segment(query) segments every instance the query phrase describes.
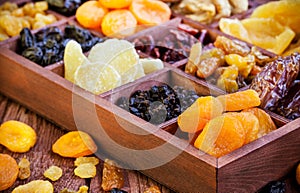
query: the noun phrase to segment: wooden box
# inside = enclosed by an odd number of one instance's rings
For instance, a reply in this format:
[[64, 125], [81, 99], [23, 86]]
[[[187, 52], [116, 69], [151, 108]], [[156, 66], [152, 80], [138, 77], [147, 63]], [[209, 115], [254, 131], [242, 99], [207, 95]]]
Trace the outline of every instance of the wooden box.
[[[190, 144], [186, 135], [179, 130], [176, 118], [156, 126], [146, 122], [113, 104], [119, 96], [127, 96], [136, 89], [147, 88], [157, 82], [162, 82], [171, 85], [178, 85], [193, 89], [200, 95], [212, 95], [217, 96], [225, 92], [201, 80], [185, 74], [181, 68], [186, 61], [180, 61], [171, 65], [166, 63], [163, 69], [98, 96], [92, 94], [80, 88], [63, 78], [64, 69], [62, 61], [43, 68], [15, 53], [17, 48], [16, 39], [11, 39], [4, 44], [1, 44], [0, 63], [0, 92], [5, 95], [17, 101], [67, 130], [82, 130], [89, 133], [95, 140], [98, 145], [97, 156], [102, 159], [108, 157], [119, 161], [124, 168], [135, 169], [178, 192], [208, 192], [222, 193], [235, 192], [239, 193], [246, 192], [255, 192], [270, 181], [279, 179], [288, 173], [300, 159], [299, 149], [300, 145], [300, 118], [290, 121], [273, 113], [269, 112], [274, 121], [278, 127], [278, 129], [250, 143], [227, 155], [217, 158], [213, 157], [198, 150]], [[203, 25], [195, 23], [189, 20], [182, 21], [200, 30], [205, 28], [213, 39], [222, 33]], [[155, 32], [158, 28], [154, 27], [141, 32], [145, 34]], [[65, 20], [55, 25], [63, 26], [69, 20]], [[172, 24], [182, 20], [171, 21]], [[134, 35], [131, 39], [138, 36]]]

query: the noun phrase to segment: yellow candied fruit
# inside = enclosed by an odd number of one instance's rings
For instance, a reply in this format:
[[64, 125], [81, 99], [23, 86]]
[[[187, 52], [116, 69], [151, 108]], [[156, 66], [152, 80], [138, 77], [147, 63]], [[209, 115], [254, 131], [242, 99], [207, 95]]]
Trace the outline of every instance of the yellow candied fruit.
[[22, 153], [29, 151], [29, 149], [35, 145], [36, 141], [36, 133], [34, 129], [25, 123], [13, 120], [11, 120], [3, 123], [0, 127], [0, 143], [11, 151], [15, 152]]
[[79, 166], [75, 168], [74, 173], [77, 176], [81, 178], [92, 178], [96, 176], [96, 168], [94, 164], [90, 163], [83, 163], [85, 164], [80, 164]]
[[44, 172], [44, 176], [52, 181], [56, 181], [61, 177], [63, 173], [61, 168], [57, 166], [51, 166]]

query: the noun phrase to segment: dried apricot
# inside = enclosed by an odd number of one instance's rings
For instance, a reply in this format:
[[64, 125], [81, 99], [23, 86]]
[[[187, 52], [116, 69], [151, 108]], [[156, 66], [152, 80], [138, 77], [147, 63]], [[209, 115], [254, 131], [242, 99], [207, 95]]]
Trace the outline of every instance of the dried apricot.
[[12, 192], [13, 193], [23, 193], [38, 192], [49, 193], [53, 193], [54, 189], [52, 184], [48, 181], [40, 180], [35, 180], [23, 185], [21, 185], [15, 188]]
[[258, 137], [262, 137], [262, 136], [267, 134], [272, 131], [277, 129], [276, 125], [275, 124], [269, 114], [267, 114], [264, 110], [257, 108], [248, 108], [250, 109], [245, 109], [241, 112], [249, 112], [253, 114], [258, 118], [259, 122], [259, 124]]
[[116, 163], [114, 161], [107, 159], [105, 159], [104, 164], [102, 179], [102, 183], [101, 186], [104, 191], [108, 191], [112, 189], [113, 188], [117, 188], [119, 189], [123, 187], [124, 185], [124, 177], [121, 169], [117, 167]]
[[0, 154], [0, 191], [7, 189], [13, 185], [17, 178], [19, 170], [19, 168], [15, 159], [9, 155], [7, 154]]
[[168, 5], [165, 3], [161, 1], [153, 0], [134, 0], [130, 6], [130, 10], [137, 19], [137, 21], [141, 24], [149, 24], [156, 25], [160, 24], [169, 20], [171, 15], [171, 11]]
[[223, 105], [225, 111], [239, 111], [248, 108], [259, 106], [261, 102], [259, 96], [257, 92], [251, 89], [249, 89], [247, 90], [229, 94], [223, 95], [218, 96], [217, 99], [220, 100]]
[[50, 166], [44, 173], [43, 175], [47, 178], [51, 180], [52, 181], [57, 181], [62, 175], [62, 169], [60, 167], [56, 166]]
[[245, 142], [244, 144], [250, 143], [252, 141], [256, 140], [258, 137], [259, 125], [259, 121], [257, 117], [251, 113], [249, 112], [232, 112], [228, 113], [225, 113], [236, 118], [241, 122], [245, 132]]
[[95, 177], [96, 173], [96, 168], [94, 164], [90, 163], [85, 163], [81, 164], [75, 168], [74, 173], [77, 176], [81, 178], [91, 178]]
[[21, 180], [29, 178], [31, 173], [30, 167], [30, 163], [26, 158], [22, 158], [19, 162], [18, 164], [19, 168], [19, 172], [18, 176], [20, 180], [21, 178]]
[[131, 35], [135, 32], [135, 28], [137, 25], [137, 21], [133, 14], [129, 11], [124, 9], [119, 9], [121, 10], [115, 10], [111, 11], [105, 15], [102, 21], [101, 25], [102, 33], [107, 36], [119, 37], [123, 37]]
[[101, 23], [104, 16], [108, 11], [99, 1], [93, 0], [92, 1], [88, 1], [84, 3], [80, 6], [78, 8], [75, 15], [78, 22], [83, 26], [87, 28], [100, 28]]
[[73, 157], [75, 158], [83, 156], [90, 155], [96, 152], [97, 151], [97, 147], [93, 140], [87, 133], [80, 131], [71, 131], [64, 135], [59, 138], [52, 146], [52, 151], [64, 157]]
[[215, 157], [220, 157], [234, 150], [240, 148], [244, 144], [245, 140], [245, 133], [242, 124], [239, 120], [234, 117], [227, 114], [224, 114], [213, 119], [208, 122], [196, 140], [194, 146], [207, 153]]
[[112, 9], [118, 9], [125, 8], [129, 7], [132, 2], [132, 0], [99, 0], [99, 1], [104, 7]]
[[223, 110], [223, 107], [221, 103], [215, 97], [211, 96], [207, 96], [205, 97], [200, 97], [188, 108], [178, 117], [178, 124], [181, 130], [186, 132], [193, 133], [202, 130], [207, 122], [211, 119], [222, 114]]
[[3, 123], [0, 127], [0, 143], [10, 150], [10, 151], [17, 152], [21, 153], [29, 151], [29, 149], [35, 145], [36, 141], [36, 133], [34, 129], [25, 123], [13, 120], [11, 120]]

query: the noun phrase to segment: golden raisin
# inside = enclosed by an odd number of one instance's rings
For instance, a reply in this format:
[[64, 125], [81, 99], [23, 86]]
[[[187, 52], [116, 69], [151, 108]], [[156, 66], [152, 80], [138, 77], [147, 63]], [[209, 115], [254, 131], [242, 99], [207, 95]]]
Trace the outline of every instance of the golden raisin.
[[87, 133], [80, 131], [71, 131], [64, 135], [59, 138], [52, 146], [52, 151], [64, 157], [71, 157], [75, 158], [93, 154], [97, 151], [97, 147], [93, 140]]
[[124, 177], [121, 169], [117, 167], [116, 163], [114, 161], [107, 159], [106, 159], [104, 163], [103, 173], [102, 178], [102, 182], [101, 186], [104, 191], [108, 191], [112, 189], [112, 188], [116, 188], [121, 189], [124, 185]]
[[9, 155], [7, 154], [0, 154], [0, 191], [7, 189], [13, 185], [17, 178], [19, 170], [19, 168], [15, 159]]
[[21, 180], [29, 178], [31, 173], [30, 167], [30, 163], [26, 158], [22, 158], [18, 164], [19, 168], [19, 172], [18, 176], [20, 180], [21, 178]]
[[28, 125], [19, 121], [11, 120], [3, 123], [0, 127], [0, 143], [10, 150], [10, 151], [22, 153], [29, 151], [29, 149], [35, 145], [36, 141], [36, 135], [35, 130]]
[[90, 163], [94, 165], [100, 164], [99, 163], [99, 159], [95, 157], [79, 157], [74, 161], [74, 165], [76, 166], [80, 166], [78, 165], [86, 163]]
[[57, 181], [62, 175], [62, 169], [56, 166], [51, 166], [44, 172], [44, 176], [52, 181]]
[[39, 180], [35, 180], [23, 185], [21, 185], [15, 188], [12, 192], [13, 193], [21, 193], [38, 192], [49, 193], [53, 193], [54, 189], [53, 190], [53, 186], [49, 181]]
[[96, 173], [96, 168], [94, 164], [90, 163], [85, 163], [81, 164], [75, 168], [74, 173], [77, 176], [81, 178], [91, 178], [95, 177]]

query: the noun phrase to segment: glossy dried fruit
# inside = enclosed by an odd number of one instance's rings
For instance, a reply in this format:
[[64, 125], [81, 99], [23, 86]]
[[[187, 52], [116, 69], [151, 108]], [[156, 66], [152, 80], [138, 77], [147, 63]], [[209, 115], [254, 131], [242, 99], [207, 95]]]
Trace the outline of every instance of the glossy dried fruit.
[[224, 90], [229, 93], [232, 93], [238, 90], [238, 84], [236, 80], [237, 80], [238, 76], [238, 67], [234, 65], [232, 66], [222, 68], [225, 70], [223, 72], [217, 80], [217, 86], [223, 90]]
[[279, 100], [283, 99], [287, 94], [293, 83], [297, 77], [299, 73], [300, 69], [300, 53], [295, 53], [291, 55], [284, 57], [279, 57], [274, 61], [267, 64], [264, 68], [253, 80], [250, 86], [250, 88], [254, 90], [258, 93], [261, 100], [261, 108], [268, 109], [272, 111], [277, 107]]
[[19, 171], [18, 178], [22, 180], [29, 178], [31, 173], [30, 166], [30, 162], [27, 160], [29, 159], [23, 158], [19, 161], [18, 165], [19, 167]]
[[217, 36], [217, 37], [214, 43], [214, 46], [221, 49], [226, 53], [224, 54], [237, 54], [243, 56], [245, 56], [249, 54], [251, 50], [250, 49], [248, 45], [244, 42], [237, 40], [232, 40], [224, 36]]
[[249, 112], [253, 114], [258, 118], [259, 122], [258, 138], [259, 138], [267, 134], [272, 131], [277, 129], [276, 125], [275, 124], [269, 114], [267, 114], [264, 110], [257, 108], [248, 108], [250, 109], [245, 109], [241, 112]]
[[171, 15], [171, 10], [167, 4], [161, 1], [151, 0], [133, 0], [129, 8], [130, 10], [137, 19], [137, 20], [140, 24], [153, 25], [157, 25], [165, 22], [169, 20]]
[[258, 94], [255, 90], [248, 89], [248, 90], [238, 92], [229, 94], [223, 95], [218, 96], [217, 99], [221, 102], [223, 106], [225, 111], [238, 111], [249, 108], [259, 106], [261, 102]]
[[112, 9], [118, 9], [125, 8], [129, 7], [132, 2], [132, 0], [99, 0], [99, 1], [104, 7]]
[[36, 133], [34, 129], [25, 123], [13, 120], [11, 120], [3, 123], [0, 127], [0, 143], [11, 151], [16, 152], [23, 153], [29, 151], [29, 149], [35, 145], [36, 141]]
[[83, 26], [87, 28], [100, 28], [102, 20], [104, 16], [108, 11], [100, 2], [101, 1], [91, 0], [93, 1], [88, 1], [79, 6], [79, 7], [76, 11], [76, 15], [75, 15], [78, 22]]
[[90, 163], [83, 163], [79, 165], [74, 169], [74, 174], [79, 177], [82, 178], [92, 178], [96, 176], [96, 168], [94, 164]]
[[99, 159], [95, 157], [79, 157], [74, 161], [74, 165], [77, 166], [79, 166], [81, 164], [90, 163], [94, 165], [100, 164], [99, 163]]
[[185, 68], [185, 72], [187, 73], [195, 76], [198, 69], [197, 65], [199, 64], [201, 60], [202, 48], [202, 43], [200, 42], [196, 42], [198, 43], [193, 44], [191, 48], [190, 53], [187, 64], [186, 64]]
[[52, 151], [64, 157], [73, 157], [75, 158], [83, 156], [90, 155], [96, 152], [97, 151], [97, 147], [93, 140], [87, 133], [80, 131], [71, 131], [60, 137], [52, 146]]
[[89, 190], [88, 186], [84, 185], [82, 186], [80, 186], [79, 190], [77, 192], [72, 190], [70, 190], [66, 188], [59, 192], [62, 193], [88, 193], [88, 188]]
[[104, 163], [103, 173], [102, 178], [102, 182], [101, 186], [104, 191], [108, 191], [114, 188], [116, 188], [121, 189], [124, 185], [124, 178], [122, 170], [118, 167], [114, 161], [107, 159], [106, 159]]
[[57, 166], [50, 166], [44, 173], [43, 175], [47, 178], [51, 180], [52, 181], [56, 181], [62, 176], [63, 172], [61, 168]]
[[245, 133], [245, 140], [244, 144], [250, 143], [250, 142], [255, 140], [258, 138], [259, 126], [259, 121], [257, 117], [253, 114], [249, 112], [228, 112], [230, 113], [225, 113], [227, 114], [234, 117], [240, 121], [244, 129]]
[[194, 133], [198, 131], [201, 131], [209, 120], [218, 116], [222, 114], [223, 110], [223, 106], [219, 100], [212, 96], [208, 96], [204, 97], [200, 97], [188, 108], [178, 117], [178, 124], [181, 130], [185, 132]]
[[241, 122], [236, 118], [228, 114], [224, 114], [213, 119], [209, 121], [206, 125], [203, 130], [197, 138], [194, 144], [195, 147], [215, 157], [220, 157], [229, 153], [236, 149], [240, 148], [244, 144], [245, 140], [245, 132]]
[[38, 192], [49, 193], [53, 193], [54, 191], [53, 185], [48, 181], [40, 180], [34, 180], [26, 184], [22, 185], [20, 185], [13, 190], [12, 193], [21, 193]]
[[5, 190], [12, 186], [16, 180], [18, 176], [19, 168], [15, 159], [9, 155], [0, 153], [0, 191]]
[[144, 193], [161, 193], [160, 188], [159, 190], [158, 186], [153, 185], [151, 186], [144, 191]]

